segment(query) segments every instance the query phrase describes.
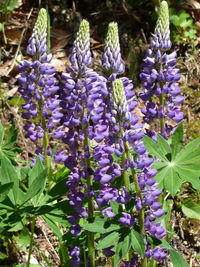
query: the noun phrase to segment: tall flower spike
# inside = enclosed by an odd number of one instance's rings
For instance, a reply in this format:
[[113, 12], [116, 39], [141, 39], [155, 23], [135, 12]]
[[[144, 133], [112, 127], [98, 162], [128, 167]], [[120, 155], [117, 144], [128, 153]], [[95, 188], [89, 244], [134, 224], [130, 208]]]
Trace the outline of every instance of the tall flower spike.
[[118, 27], [117, 23], [113, 22], [109, 24], [108, 29], [105, 46], [103, 55], [102, 59], [103, 67], [108, 70], [112, 73], [123, 73], [125, 69], [124, 63], [123, 63], [121, 55], [120, 48], [118, 32]]
[[126, 99], [124, 88], [122, 80], [118, 79], [117, 79], [113, 81], [113, 90], [112, 95], [114, 107], [117, 109], [120, 114], [124, 114], [124, 113], [128, 112], [127, 100]]
[[82, 20], [80, 24], [79, 30], [77, 34], [76, 39], [73, 46], [72, 53], [70, 60], [73, 66], [75, 71], [84, 71], [86, 67], [88, 68], [91, 66], [92, 62], [92, 58], [90, 48], [90, 31], [89, 22], [86, 20]]
[[27, 137], [39, 146], [36, 153], [41, 153], [41, 144], [44, 148], [44, 152], [46, 156], [48, 145], [48, 138], [47, 134], [48, 130], [52, 130], [59, 122], [62, 115], [58, 106], [60, 102], [56, 94], [59, 89], [57, 85], [57, 80], [55, 77], [55, 69], [50, 64], [52, 55], [48, 53], [47, 40], [47, 12], [45, 9], [41, 9], [38, 15], [38, 17], [31, 36], [28, 42], [27, 52], [31, 55], [30, 59], [22, 61], [18, 66], [20, 73], [18, 80], [20, 84], [19, 92], [20, 92], [25, 102], [22, 106], [25, 112], [21, 115], [26, 120], [26, 124], [24, 127]]
[[153, 48], [167, 50], [171, 48], [170, 34], [169, 23], [169, 14], [168, 5], [166, 1], [162, 1], [160, 7], [159, 15], [151, 43]]
[[35, 57], [35, 59], [41, 59], [41, 57], [43, 57], [42, 60], [43, 59], [47, 57], [46, 53], [48, 52], [47, 41], [47, 25], [48, 17], [47, 12], [43, 7], [39, 12], [37, 20], [35, 25], [33, 31], [32, 35], [29, 40], [29, 44], [27, 48], [27, 53], [28, 53]]

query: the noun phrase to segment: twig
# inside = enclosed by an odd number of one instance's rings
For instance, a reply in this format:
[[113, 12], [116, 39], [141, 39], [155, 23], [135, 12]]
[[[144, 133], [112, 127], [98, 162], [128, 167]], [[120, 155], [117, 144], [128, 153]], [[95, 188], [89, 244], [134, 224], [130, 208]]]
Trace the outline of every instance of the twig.
[[[59, 258], [60, 260], [60, 258], [57, 253], [50, 241], [47, 236], [44, 230], [41, 228], [43, 234], [47, 241], [54, 253], [58, 260]], [[42, 220], [45, 222], [43, 219]]]
[[[19, 42], [14, 58], [12, 63], [11, 66], [6, 74], [6, 76], [8, 76], [12, 70], [14, 68], [15, 64], [20, 48], [21, 44], [23, 40], [24, 35], [27, 29], [27, 25], [22, 31]], [[33, 9], [32, 7], [27, 17], [27, 19], [28, 21], [33, 11]]]

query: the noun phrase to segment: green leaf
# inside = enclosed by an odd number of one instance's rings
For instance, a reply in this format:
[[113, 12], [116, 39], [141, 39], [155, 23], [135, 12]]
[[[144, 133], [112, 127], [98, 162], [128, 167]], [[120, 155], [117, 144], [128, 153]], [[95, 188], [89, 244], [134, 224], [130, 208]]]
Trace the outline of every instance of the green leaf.
[[186, 202], [188, 203], [184, 203], [182, 206], [182, 210], [185, 215], [189, 218], [191, 218], [195, 219], [200, 220], [200, 206], [198, 204], [191, 202]]
[[128, 231], [123, 238], [122, 254], [124, 257], [127, 253], [128, 254], [131, 244], [131, 233], [132, 232]]
[[179, 151], [181, 147], [183, 138], [183, 125], [181, 122], [177, 127], [172, 136], [172, 160], [173, 160]]
[[113, 232], [111, 233], [106, 236], [101, 240], [99, 242], [97, 246], [97, 249], [102, 249], [115, 245], [115, 244], [119, 239], [120, 236], [118, 232]]
[[63, 179], [58, 182], [57, 183], [49, 192], [47, 198], [46, 202], [47, 201], [49, 202], [55, 200], [56, 200], [63, 196], [67, 193], [69, 189], [66, 185], [66, 178]]
[[151, 155], [152, 154], [154, 156], [159, 158], [164, 161], [168, 160], [165, 155], [166, 155], [166, 150], [163, 151], [160, 145], [160, 144], [157, 143], [153, 141], [150, 137], [146, 136], [144, 136], [143, 139], [142, 139], [145, 145], [145, 146]]
[[19, 182], [18, 175], [15, 169], [8, 159], [6, 157], [2, 157], [1, 159], [0, 176], [0, 181], [2, 185], [5, 184], [9, 183], [13, 183], [13, 186], [11, 190], [9, 191], [8, 196], [9, 197], [13, 204], [17, 204], [19, 188]]
[[32, 202], [36, 205], [39, 198], [43, 191], [46, 181], [47, 174], [47, 170], [44, 170], [34, 179], [28, 190], [26, 195], [25, 196], [24, 203], [31, 199], [32, 199]]
[[164, 156], [168, 159], [167, 155], [171, 154], [171, 150], [169, 145], [165, 139], [160, 135], [157, 135], [157, 143]]
[[4, 136], [4, 129], [2, 124], [0, 122], [0, 144], [1, 146]]
[[129, 251], [130, 245], [130, 238], [131, 240], [130, 233], [130, 229], [124, 228], [120, 237], [118, 244], [117, 243], [114, 259], [114, 267], [117, 266], [121, 259], [122, 259], [126, 256]]
[[185, 19], [182, 23], [181, 22], [179, 26], [182, 28], [184, 28], [191, 27], [191, 26], [193, 23], [194, 22], [190, 19], [186, 20]]
[[173, 264], [174, 267], [189, 267], [189, 265], [181, 255], [173, 249], [171, 250], [170, 251], [170, 259]]
[[12, 12], [15, 8], [19, 6], [20, 4], [18, 0], [10, 0], [8, 3], [7, 8], [7, 12]]
[[200, 178], [199, 180], [200, 174], [200, 169], [199, 164], [188, 164], [190, 165], [186, 165], [176, 166], [176, 170], [178, 174], [184, 182], [190, 182], [192, 184], [193, 188], [200, 190]]
[[189, 267], [188, 263], [185, 260], [175, 249], [170, 246], [170, 245], [166, 240], [162, 239], [161, 241], [161, 245], [160, 246], [165, 248], [169, 250], [170, 255], [170, 259], [173, 264], [174, 267]]
[[196, 139], [187, 144], [178, 154], [175, 159], [175, 162], [178, 163], [185, 164], [194, 163], [198, 161], [200, 161], [200, 147], [199, 149], [200, 143], [200, 137]]
[[140, 234], [136, 231], [133, 228], [131, 231], [131, 245], [134, 251], [136, 251], [142, 258], [144, 257], [145, 247], [144, 241]]
[[45, 221], [50, 228], [60, 240], [62, 237], [62, 232], [61, 232], [59, 227], [55, 224], [55, 222], [51, 220], [52, 219], [47, 216], [49, 215], [46, 215], [42, 216]]
[[11, 161], [13, 165], [17, 165], [17, 163], [15, 161], [15, 155], [21, 153], [22, 151], [20, 148], [16, 147], [14, 147], [15, 143], [16, 143], [17, 135], [18, 132], [16, 128], [15, 130], [15, 125], [13, 124], [10, 128], [8, 134], [7, 133], [6, 140], [3, 133], [1, 134], [0, 151], [0, 158], [6, 157]]
[[163, 189], [163, 188], [170, 192], [172, 196], [175, 196], [180, 187], [182, 183], [187, 182], [191, 182], [194, 188], [199, 189], [200, 186], [198, 182], [200, 175], [200, 137], [194, 140], [188, 144], [179, 152], [181, 145], [183, 131], [181, 123], [177, 128], [172, 137], [172, 143], [171, 150], [168, 144], [161, 136], [157, 136], [158, 141], [157, 143], [147, 136], [143, 139], [148, 151], [154, 156], [157, 157], [160, 161], [154, 163], [153, 167], [158, 170], [158, 174], [154, 177], [159, 184], [159, 188]]
[[167, 178], [167, 174], [168, 170], [166, 163], [165, 164], [165, 168], [163, 168], [158, 172], [154, 178], [155, 178], [155, 179], [159, 184], [159, 188], [164, 188], [164, 183], [163, 181]]
[[15, 128], [15, 124], [13, 123], [10, 128], [8, 134], [7, 139], [6, 139], [4, 144], [3, 146], [4, 148], [8, 148], [12, 146], [16, 143], [18, 132], [19, 131]]
[[165, 173], [164, 186], [165, 189], [168, 190], [173, 197], [175, 196], [183, 181], [180, 177], [175, 170], [176, 166], [175, 168], [166, 168], [167, 172]]
[[8, 193], [13, 186], [15, 184], [12, 182], [8, 183], [7, 183], [0, 186], [0, 202], [1, 202], [6, 198]]
[[28, 182], [29, 188], [30, 186], [33, 182], [44, 169], [43, 165], [39, 157], [37, 157], [36, 162], [33, 168], [31, 169]]
[[8, 258], [8, 255], [2, 252], [0, 252], [0, 260], [4, 260]]
[[120, 204], [116, 202], [111, 200], [110, 203], [110, 205], [112, 209], [113, 213], [117, 215], [119, 212], [119, 210]]
[[118, 230], [122, 227], [119, 224], [115, 223], [110, 220], [104, 219], [96, 219], [95, 222], [87, 224], [80, 225], [84, 228], [84, 229], [90, 232], [99, 233], [104, 233]]
[[[4, 30], [5, 25], [4, 27], [5, 23], [0, 23], [0, 33], [1, 31], [4, 32], [5, 28]], [[1, 12], [1, 11], [0, 10], [0, 12]]]
[[114, 258], [114, 267], [117, 267], [118, 265], [118, 264], [123, 257], [122, 250], [123, 244], [123, 240], [119, 242], [116, 247], [116, 250]]

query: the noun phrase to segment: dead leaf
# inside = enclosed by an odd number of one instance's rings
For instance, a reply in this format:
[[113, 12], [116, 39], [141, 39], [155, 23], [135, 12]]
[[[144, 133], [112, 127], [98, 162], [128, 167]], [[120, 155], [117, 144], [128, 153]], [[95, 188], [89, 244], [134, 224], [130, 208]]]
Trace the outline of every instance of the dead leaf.
[[66, 66], [69, 65], [68, 58], [69, 57], [65, 57], [61, 59], [55, 58], [52, 59], [51, 63], [58, 72], [66, 72]]
[[12, 61], [14, 60], [8, 60], [0, 66], [0, 76], [6, 76], [7, 73], [9, 69], [12, 64]]
[[198, 9], [200, 9], [200, 3], [195, 0], [187, 0], [187, 2], [195, 8]]
[[191, 12], [193, 17], [196, 21], [200, 21], [200, 5], [199, 1], [193, 0], [187, 0], [188, 4], [191, 6], [192, 6]]
[[54, 53], [58, 50], [64, 48], [69, 42], [71, 35], [72, 34], [64, 30], [60, 29], [52, 28], [51, 34], [52, 40], [52, 53]]
[[21, 30], [20, 30], [16, 28], [12, 29], [6, 31], [6, 36], [9, 44], [14, 45], [18, 45], [19, 43], [20, 38], [21, 34]]

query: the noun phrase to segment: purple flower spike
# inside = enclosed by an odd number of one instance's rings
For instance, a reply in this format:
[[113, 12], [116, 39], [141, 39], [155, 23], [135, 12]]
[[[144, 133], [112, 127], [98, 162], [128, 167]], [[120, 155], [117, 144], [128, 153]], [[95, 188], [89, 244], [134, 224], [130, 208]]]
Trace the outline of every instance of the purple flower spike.
[[[176, 59], [177, 55], [176, 52], [169, 54], [165, 52], [171, 48], [169, 22], [168, 5], [166, 1], [162, 1], [161, 3], [159, 16], [153, 36], [151, 44], [151, 48], [147, 52], [146, 57], [143, 61], [143, 70], [140, 76], [141, 81], [143, 82], [144, 92], [140, 94], [141, 99], [145, 102], [145, 108], [142, 109], [143, 117], [144, 122], [150, 124], [156, 119], [163, 120], [166, 122], [161, 126], [160, 133], [164, 138], [168, 139], [169, 134], [173, 132], [173, 123], [179, 123], [183, 118], [183, 113], [181, 110], [180, 106], [184, 99], [184, 97], [180, 95], [180, 90], [178, 84], [180, 77], [179, 71], [176, 67]], [[147, 134], [154, 139], [154, 132], [147, 130]], [[155, 100], [155, 96], [159, 97], [159, 101]], [[153, 95], [154, 99], [152, 99]]]
[[111, 22], [108, 27], [108, 31], [106, 39], [106, 42], [103, 55], [102, 60], [103, 67], [112, 73], [122, 73], [125, 71], [125, 67], [123, 62], [121, 56], [119, 41], [118, 31], [118, 27], [117, 23]]
[[70, 60], [73, 66], [75, 71], [84, 71], [85, 69], [90, 67], [92, 63], [92, 58], [90, 48], [90, 40], [89, 25], [88, 21], [84, 20], [82, 20], [80, 25], [79, 30], [77, 34], [76, 39], [73, 46], [72, 53]]
[[154, 34], [153, 35], [151, 43], [152, 47], [156, 49], [166, 50], [171, 48], [170, 34], [169, 25], [169, 16], [168, 5], [166, 1], [161, 1], [160, 7], [159, 18], [158, 18]]
[[29, 40], [27, 51], [31, 56], [32, 61], [23, 60], [18, 66], [20, 73], [18, 81], [21, 85], [19, 90], [25, 102], [22, 106], [25, 112], [21, 115], [27, 121], [24, 128], [26, 132], [26, 136], [32, 141], [37, 144], [37, 142], [41, 143], [40, 139], [44, 138], [44, 131], [51, 130], [59, 123], [62, 116], [59, 106], [60, 102], [56, 94], [59, 89], [57, 85], [57, 80], [54, 76], [55, 74], [55, 70], [49, 63], [52, 57], [48, 52], [47, 43], [47, 13], [45, 9], [41, 9], [38, 16], [32, 35]]

